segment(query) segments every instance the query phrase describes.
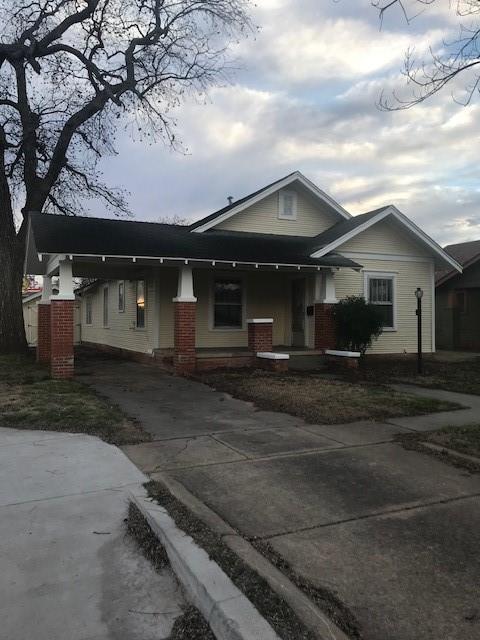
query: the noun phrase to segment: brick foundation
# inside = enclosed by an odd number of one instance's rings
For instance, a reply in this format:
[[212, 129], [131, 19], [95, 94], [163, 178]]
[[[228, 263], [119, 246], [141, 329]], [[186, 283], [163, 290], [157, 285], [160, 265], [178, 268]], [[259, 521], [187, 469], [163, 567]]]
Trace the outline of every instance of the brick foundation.
[[50, 362], [51, 354], [51, 305], [48, 303], [39, 303], [37, 308], [38, 310], [37, 339], [36, 356], [37, 362], [45, 364]]
[[196, 366], [195, 339], [196, 323], [196, 302], [190, 302], [174, 301], [174, 357], [173, 362], [175, 372], [180, 375], [190, 373], [194, 371]]
[[336, 336], [335, 323], [333, 315], [334, 308], [334, 304], [317, 303], [315, 306], [315, 350], [334, 349], [336, 344]]
[[288, 371], [289, 367], [289, 360], [285, 359], [281, 360], [272, 360], [259, 358], [255, 358], [255, 366], [262, 369], [269, 371], [278, 372], [284, 372]]
[[51, 344], [50, 348], [51, 354], [51, 374], [53, 378], [62, 379], [73, 378], [74, 370], [74, 300], [52, 300], [50, 304], [51, 310]]
[[253, 322], [248, 322], [248, 349], [255, 354], [259, 352], [271, 352], [273, 349], [273, 322], [267, 322], [261, 323]]

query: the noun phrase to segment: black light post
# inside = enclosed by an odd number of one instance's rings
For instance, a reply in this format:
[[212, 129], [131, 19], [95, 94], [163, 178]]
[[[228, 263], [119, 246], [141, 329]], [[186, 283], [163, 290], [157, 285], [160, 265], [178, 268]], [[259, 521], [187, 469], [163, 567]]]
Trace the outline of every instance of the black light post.
[[423, 290], [418, 286], [415, 293], [417, 300], [417, 308], [416, 312], [417, 318], [417, 370], [420, 375], [423, 371], [422, 364], [422, 304]]

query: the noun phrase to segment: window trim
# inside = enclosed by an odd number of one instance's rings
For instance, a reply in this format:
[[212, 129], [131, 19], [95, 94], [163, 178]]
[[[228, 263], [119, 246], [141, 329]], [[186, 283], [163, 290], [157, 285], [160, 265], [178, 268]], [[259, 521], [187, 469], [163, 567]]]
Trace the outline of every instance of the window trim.
[[[105, 285], [102, 289], [102, 317], [103, 325], [102, 323], [103, 328], [109, 328], [109, 319], [110, 321], [109, 306], [110, 301], [109, 298], [109, 286]], [[107, 306], [106, 310], [107, 312], [105, 315], [105, 292], [107, 292]]]
[[[92, 326], [93, 324], [93, 295], [89, 295], [85, 297], [85, 325], [88, 326]], [[88, 319], [88, 308], [90, 305], [90, 319]]]
[[[135, 281], [135, 330], [140, 331], [146, 331], [147, 325], [147, 280], [141, 278]], [[138, 283], [143, 281], [144, 293], [144, 326], [138, 326], [138, 302], [137, 304], [138, 296]]]
[[[372, 270], [364, 271], [364, 297], [367, 302], [370, 302], [369, 297], [369, 279], [390, 279], [392, 282], [392, 301], [393, 311], [392, 315], [393, 319], [393, 326], [389, 327], [383, 327], [383, 332], [395, 332], [398, 330], [397, 317], [397, 272], [384, 272]], [[412, 291], [412, 300], [413, 298], [413, 289]]]
[[[287, 189], [283, 189], [278, 192], [278, 218], [282, 220], [293, 221], [297, 220], [298, 204], [298, 195], [296, 191]], [[293, 210], [293, 214], [289, 215], [285, 214], [284, 201], [284, 196], [286, 195], [292, 196], [293, 200], [292, 206]]]
[[[246, 295], [247, 291], [246, 286], [246, 279], [244, 274], [237, 274], [230, 272], [216, 272], [210, 275], [209, 298], [209, 331], [214, 332], [225, 332], [229, 333], [234, 332], [246, 331], [246, 316], [247, 300]], [[242, 290], [242, 325], [239, 327], [215, 327], [214, 323], [215, 313], [214, 307], [215, 305], [215, 281], [219, 279], [227, 279], [238, 280], [241, 282]]]
[[[119, 280], [117, 286], [117, 310], [120, 314], [125, 312], [126, 303], [125, 296], [126, 292], [125, 281], [123, 280]], [[120, 306], [120, 288], [121, 284], [123, 287], [123, 307]]]

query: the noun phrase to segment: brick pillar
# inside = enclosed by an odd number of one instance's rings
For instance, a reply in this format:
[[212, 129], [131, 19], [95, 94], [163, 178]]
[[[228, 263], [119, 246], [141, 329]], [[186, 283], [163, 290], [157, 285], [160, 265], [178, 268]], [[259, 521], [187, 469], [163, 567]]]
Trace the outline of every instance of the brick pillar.
[[178, 300], [174, 302], [174, 366], [175, 372], [181, 375], [190, 373], [194, 371], [196, 366], [195, 337], [196, 325], [196, 302], [190, 301], [182, 301]]
[[273, 348], [273, 319], [252, 319], [248, 321], [248, 345], [249, 351], [251, 351], [255, 354], [259, 352], [271, 352]]
[[334, 317], [333, 316], [334, 304], [322, 303], [317, 303], [315, 306], [315, 349], [319, 350], [330, 349], [334, 349], [336, 345], [336, 334]]
[[46, 364], [50, 362], [51, 352], [50, 354], [51, 344], [51, 307], [50, 303], [39, 303], [37, 307], [37, 339], [36, 356], [37, 362]]
[[59, 299], [61, 300], [51, 300], [51, 374], [53, 378], [65, 379], [73, 377], [74, 369], [74, 300]]

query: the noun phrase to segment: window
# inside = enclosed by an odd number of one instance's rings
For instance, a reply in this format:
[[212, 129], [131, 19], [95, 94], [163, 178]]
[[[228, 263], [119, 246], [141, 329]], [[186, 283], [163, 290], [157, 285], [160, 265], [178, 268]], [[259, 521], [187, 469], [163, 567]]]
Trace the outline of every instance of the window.
[[120, 281], [118, 285], [118, 311], [120, 312], [124, 312], [125, 310], [125, 285], [124, 281]]
[[109, 301], [109, 292], [108, 287], [104, 287], [103, 292], [103, 325], [104, 327], [108, 327], [109, 317], [109, 311], [108, 307]]
[[381, 312], [385, 329], [395, 330], [395, 312], [394, 307], [395, 285], [394, 276], [387, 274], [366, 274], [366, 295], [368, 302], [375, 306]]
[[238, 279], [223, 278], [214, 280], [213, 287], [213, 327], [216, 329], [241, 329], [243, 326], [243, 290], [242, 281]]
[[136, 328], [145, 328], [145, 281], [141, 280], [136, 282]]
[[293, 191], [289, 191], [283, 190], [279, 192], [279, 204], [278, 217], [281, 219], [291, 220], [295, 220], [297, 216], [297, 194]]
[[91, 325], [93, 320], [92, 304], [92, 300], [91, 296], [87, 296], [85, 300], [85, 322], [87, 325]]

